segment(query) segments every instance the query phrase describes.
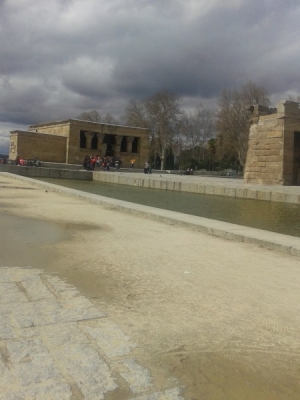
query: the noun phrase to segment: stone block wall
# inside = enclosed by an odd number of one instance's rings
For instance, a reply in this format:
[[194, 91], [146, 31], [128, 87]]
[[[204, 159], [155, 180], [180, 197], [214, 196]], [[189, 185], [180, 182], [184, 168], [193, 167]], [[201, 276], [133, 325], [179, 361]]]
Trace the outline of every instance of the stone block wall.
[[247, 159], [245, 168], [244, 179], [247, 182], [269, 184], [277, 184], [282, 182], [283, 164], [283, 132], [282, 121], [277, 119], [275, 114], [270, 116], [262, 116], [259, 120], [257, 124], [253, 124], [250, 129], [248, 145]]
[[33, 125], [29, 126], [28, 129], [29, 132], [36, 132], [53, 135], [57, 136], [68, 137], [69, 135], [69, 124], [65, 121], [60, 121], [62, 122], [49, 123]]
[[[135, 158], [135, 166], [141, 169], [149, 158], [149, 133], [147, 129], [117, 125], [113, 125], [74, 119], [58, 121], [33, 125], [29, 126], [28, 131], [15, 131], [11, 133], [11, 152], [14, 160], [17, 155], [27, 158], [31, 157], [32, 150], [36, 149], [35, 156], [45, 161], [56, 162], [60, 162], [72, 164], [82, 164], [84, 158], [87, 154], [93, 156], [98, 155], [103, 156], [112, 154], [117, 157], [121, 157], [122, 163], [122, 167], [129, 167], [131, 158]], [[92, 148], [92, 140], [97, 133], [98, 140], [96, 148]], [[86, 142], [85, 147], [80, 147], [81, 142], [81, 138], [84, 133]], [[124, 147], [121, 153], [121, 144], [122, 140], [126, 140], [126, 152]], [[111, 140], [110, 145], [109, 152], [106, 154], [107, 146], [106, 140]], [[137, 147], [132, 145], [133, 142], [137, 143]], [[138, 142], [134, 139], [138, 137]], [[23, 141], [26, 136], [27, 140]]]
[[286, 101], [282, 101], [278, 104], [277, 109], [272, 109], [269, 114], [264, 109], [264, 115], [259, 115], [259, 108], [252, 109], [252, 124], [250, 130], [249, 136], [247, 157], [244, 174], [244, 180], [248, 183], [271, 184], [290, 185], [295, 184], [295, 149], [294, 136], [295, 132], [300, 131], [300, 119], [299, 104], [294, 102]]
[[[68, 155], [67, 159], [69, 163], [81, 163], [83, 159], [86, 155], [97, 155], [104, 156], [106, 145], [101, 143], [106, 134], [115, 136], [117, 141], [124, 136], [133, 138], [138, 137], [139, 139], [139, 145], [137, 153], [127, 152], [120, 152], [120, 142], [114, 145], [115, 155], [122, 158], [122, 167], [129, 167], [131, 158], [135, 158], [136, 162], [135, 167], [142, 168], [149, 157], [149, 137], [148, 130], [142, 128], [130, 127], [118, 125], [101, 124], [97, 123], [77, 120], [70, 120], [70, 130], [68, 146]], [[84, 149], [80, 149], [79, 144], [79, 139], [80, 131], [84, 131], [98, 133], [98, 148], [93, 150], [89, 148]]]
[[53, 135], [45, 135], [37, 132], [19, 131], [13, 131], [11, 133], [9, 158], [14, 161], [17, 156], [23, 157], [25, 159], [32, 159], [37, 158], [43, 161], [49, 161], [61, 163], [66, 163], [66, 139], [67, 138]]

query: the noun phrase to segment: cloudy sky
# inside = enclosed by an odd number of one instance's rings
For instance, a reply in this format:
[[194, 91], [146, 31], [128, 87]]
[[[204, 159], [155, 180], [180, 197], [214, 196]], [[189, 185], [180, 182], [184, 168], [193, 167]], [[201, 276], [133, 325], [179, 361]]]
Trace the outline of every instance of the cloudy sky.
[[251, 80], [267, 89], [274, 104], [290, 95], [297, 97], [300, 93], [300, 0], [60, 0], [0, 0], [0, 152], [8, 149], [9, 131], [15, 129], [26, 129], [29, 124], [75, 117], [83, 111], [98, 109], [104, 115], [108, 112], [117, 117], [121, 116], [128, 100], [144, 98], [162, 89], [166, 89], [181, 96], [183, 108], [192, 108], [201, 102], [208, 106], [215, 106], [223, 88], [234, 89]]

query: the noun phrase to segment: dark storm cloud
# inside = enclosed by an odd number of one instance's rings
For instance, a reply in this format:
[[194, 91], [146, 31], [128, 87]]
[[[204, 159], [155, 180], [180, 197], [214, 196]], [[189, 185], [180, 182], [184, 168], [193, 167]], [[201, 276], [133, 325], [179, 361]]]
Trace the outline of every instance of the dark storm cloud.
[[76, 117], [80, 112], [94, 108], [117, 115], [122, 113], [127, 102], [131, 99], [144, 98], [164, 88], [180, 95], [187, 107], [201, 103], [215, 104], [222, 89], [238, 87], [249, 80], [266, 87], [276, 102], [289, 94], [298, 95], [300, 90], [298, 69], [300, 53], [299, 36], [300, 1], [294, 0], [255, 0], [251, 2], [244, 0], [119, 0], [91, 0], [84, 2], [77, 0], [13, 0], [0, 2], [0, 132], [8, 134], [7, 127], [14, 129], [14, 124], [26, 125], [56, 119]]

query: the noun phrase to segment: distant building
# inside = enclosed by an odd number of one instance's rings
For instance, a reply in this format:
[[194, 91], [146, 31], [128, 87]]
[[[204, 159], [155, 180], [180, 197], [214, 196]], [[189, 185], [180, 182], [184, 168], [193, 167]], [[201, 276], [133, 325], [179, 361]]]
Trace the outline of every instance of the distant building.
[[248, 149], [243, 181], [251, 183], [268, 184], [291, 185], [300, 185], [300, 114], [299, 103], [285, 100], [278, 103], [277, 108], [270, 108], [259, 105], [251, 106], [249, 109], [251, 113], [251, 126], [249, 136]]
[[28, 159], [37, 157], [42, 161], [49, 162], [73, 164], [81, 164], [86, 155], [90, 155], [109, 156], [121, 158], [122, 162], [122, 166], [130, 166], [130, 159], [134, 156], [136, 161], [134, 166], [142, 168], [149, 157], [149, 131], [144, 128], [140, 128], [117, 125], [112, 125], [74, 119], [59, 121], [38, 124], [29, 126], [27, 131], [16, 130], [11, 132], [9, 157], [12, 161], [18, 156]]

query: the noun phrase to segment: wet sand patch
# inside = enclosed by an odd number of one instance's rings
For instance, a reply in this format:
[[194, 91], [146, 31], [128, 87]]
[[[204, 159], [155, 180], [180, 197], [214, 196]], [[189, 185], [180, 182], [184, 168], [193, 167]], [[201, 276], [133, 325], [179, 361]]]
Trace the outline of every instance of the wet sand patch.
[[[38, 268], [45, 267], [48, 263], [52, 264], [55, 259], [59, 256], [53, 245], [62, 241], [71, 239], [70, 234], [60, 226], [52, 222], [32, 218], [22, 217], [2, 211], [0, 211], [0, 264], [3, 266], [32, 266]], [[9, 207], [13, 206], [10, 203]]]
[[[300, 262], [295, 258], [242, 243], [233, 243], [179, 227], [166, 225], [52, 193], [39, 192], [35, 203], [29, 198], [16, 196], [17, 191], [12, 191], [11, 207], [19, 206], [18, 213], [33, 217], [18, 217], [14, 214], [0, 213], [2, 224], [0, 234], [10, 238], [0, 249], [0, 263], [6, 257], [17, 265], [31, 265], [36, 266], [71, 283], [96, 304], [138, 345], [134, 350], [134, 356], [147, 366], [158, 383], [167, 381], [170, 376], [175, 376], [185, 389], [185, 399], [230, 400], [298, 400], [300, 391], [299, 376], [300, 354], [298, 341], [300, 305], [299, 289], [300, 279]], [[31, 227], [30, 234], [14, 234], [18, 226]], [[125, 400], [122, 392], [117, 400]], [[39, 227], [34, 224], [41, 220]]]

